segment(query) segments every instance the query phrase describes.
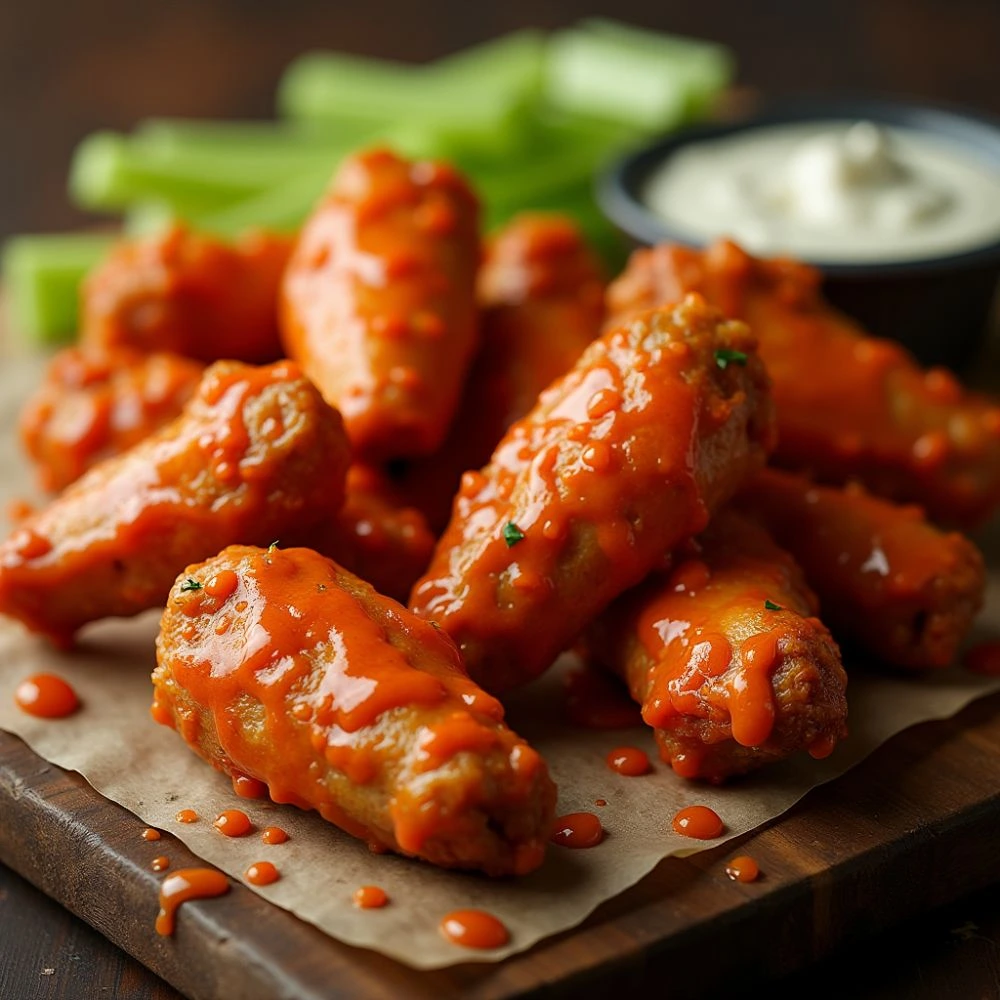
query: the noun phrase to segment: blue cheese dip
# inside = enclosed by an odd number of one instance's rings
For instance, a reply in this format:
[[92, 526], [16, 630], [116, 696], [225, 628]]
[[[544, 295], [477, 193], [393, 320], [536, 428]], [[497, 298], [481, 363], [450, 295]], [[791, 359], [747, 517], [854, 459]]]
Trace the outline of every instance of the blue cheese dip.
[[680, 234], [699, 244], [726, 235], [753, 252], [766, 255], [783, 254], [837, 264], [918, 260], [966, 252], [1000, 240], [1000, 170], [955, 143], [915, 130], [885, 127], [868, 122], [832, 121], [745, 129], [733, 135], [683, 146], [652, 172], [642, 193], [647, 206]]

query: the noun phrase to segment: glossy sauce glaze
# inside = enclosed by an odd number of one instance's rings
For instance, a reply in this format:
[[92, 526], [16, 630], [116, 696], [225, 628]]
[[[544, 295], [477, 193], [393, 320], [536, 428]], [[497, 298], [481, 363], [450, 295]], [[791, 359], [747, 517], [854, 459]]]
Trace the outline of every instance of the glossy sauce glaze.
[[[457, 650], [445, 635], [312, 550], [232, 547], [202, 566], [188, 567], [173, 590], [159, 635], [155, 698], [183, 738], [213, 762], [267, 782], [272, 800], [314, 809], [352, 834], [380, 846], [457, 865], [509, 871], [530, 870], [541, 861], [555, 794], [540, 756], [502, 725], [503, 707], [465, 677]], [[217, 576], [225, 568], [238, 577], [236, 590], [223, 599], [191, 584]]]
[[799, 563], [819, 598], [823, 618], [838, 639], [848, 640], [895, 666], [920, 669], [947, 666], [955, 661], [960, 646], [983, 600], [985, 569], [982, 556], [971, 541], [959, 533], [940, 530], [915, 506], [901, 506], [869, 494], [864, 488], [854, 483], [842, 488], [819, 486], [800, 476], [766, 468], [738, 497], [739, 507], [760, 521]]
[[389, 897], [385, 890], [378, 886], [370, 885], [364, 885], [355, 890], [352, 897], [354, 905], [361, 909], [381, 908], [387, 905], [389, 901]]
[[215, 869], [199, 868], [191, 868], [178, 870], [165, 878], [160, 888], [159, 899], [160, 910], [156, 920], [155, 928], [157, 933], [163, 936], [170, 936], [174, 933], [177, 909], [186, 902], [217, 897], [227, 893], [230, 887], [228, 879], [223, 873]]
[[600, 820], [596, 815], [588, 812], [577, 812], [561, 816], [556, 819], [551, 838], [552, 842], [560, 846], [577, 849], [594, 847], [600, 844], [604, 838], [604, 830]]
[[475, 273], [479, 257], [478, 202], [465, 180], [450, 165], [434, 162], [408, 162], [387, 149], [369, 149], [343, 161], [325, 197], [303, 227], [283, 281], [280, 312], [283, 341], [289, 356], [299, 361], [330, 403], [340, 410], [357, 457], [369, 460], [430, 453], [441, 443], [457, 405], [461, 384], [476, 344]]
[[291, 361], [257, 368], [230, 361], [211, 365], [181, 417], [126, 452], [96, 466], [0, 544], [0, 611], [16, 616], [31, 628], [64, 643], [86, 622], [109, 616], [130, 616], [148, 608], [161, 606], [180, 568], [245, 537], [263, 544], [294, 531], [306, 531], [340, 501], [349, 455], [341, 420]]
[[274, 864], [268, 861], [260, 861], [252, 864], [246, 869], [245, 876], [246, 880], [252, 885], [257, 886], [262, 886], [271, 884], [279, 880], [281, 876], [279, 871]]
[[268, 790], [265, 783], [247, 775], [234, 773], [231, 777], [234, 792], [241, 798], [259, 800], [268, 798]]
[[[415, 586], [410, 605], [423, 616], [436, 621], [457, 641], [472, 677], [494, 692], [526, 682], [544, 670], [610, 599], [645, 576], [673, 546], [705, 527], [711, 512], [762, 462], [771, 443], [771, 414], [764, 371], [754, 353], [753, 340], [744, 326], [723, 322], [720, 315], [694, 298], [675, 308], [652, 313], [604, 334], [585, 351], [575, 367], [544, 391], [533, 411], [509, 430], [484, 471], [465, 473], [450, 523], [440, 541], [428, 574]], [[736, 351], [744, 363], [719, 366], [716, 351]]]
[[634, 252], [624, 273], [608, 288], [608, 309], [615, 322], [696, 291], [728, 315], [745, 320], [759, 339], [761, 354], [771, 378], [779, 425], [776, 463], [809, 472], [824, 482], [841, 483], [859, 478], [877, 495], [922, 505], [933, 519], [945, 523], [978, 523], [1000, 504], [1000, 402], [964, 389], [953, 374], [942, 368], [923, 369], [898, 342], [869, 337], [858, 325], [829, 306], [821, 296], [819, 271], [790, 259], [755, 259], [727, 240], [701, 251], [668, 244]]
[[720, 780], [798, 751], [822, 746], [828, 753], [846, 731], [846, 678], [835, 642], [816, 616], [817, 604], [798, 567], [760, 525], [729, 507], [720, 512], [699, 540], [696, 554], [679, 557], [672, 572], [654, 575], [615, 602], [585, 633], [590, 655], [622, 675], [642, 708], [643, 720], [655, 729], [661, 754], [682, 777]]
[[14, 700], [21, 712], [41, 718], [52, 719], [64, 718], [75, 713], [80, 707], [80, 700], [72, 686], [63, 679], [54, 674], [34, 674], [22, 681], [15, 690]]
[[675, 832], [683, 836], [695, 839], [706, 840], [718, 838], [724, 832], [724, 824], [718, 814], [708, 807], [701, 805], [694, 805], [679, 810], [672, 819], [672, 827]]
[[494, 916], [481, 910], [467, 909], [454, 911], [443, 917], [440, 923], [440, 929], [445, 938], [455, 944], [472, 949], [495, 949], [507, 944], [510, 938], [509, 932], [504, 924]]

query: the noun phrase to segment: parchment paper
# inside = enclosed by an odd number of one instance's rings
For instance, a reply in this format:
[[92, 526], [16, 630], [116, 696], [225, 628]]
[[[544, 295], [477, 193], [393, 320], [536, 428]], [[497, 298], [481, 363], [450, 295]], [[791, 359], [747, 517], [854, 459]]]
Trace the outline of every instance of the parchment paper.
[[[271, 859], [283, 876], [271, 886], [251, 889], [346, 943], [375, 949], [416, 968], [437, 968], [461, 962], [498, 960], [579, 923], [598, 905], [638, 881], [666, 856], [689, 854], [743, 834], [781, 814], [813, 788], [848, 770], [893, 734], [915, 723], [950, 716], [976, 697], [1000, 689], [1000, 678], [982, 678], [954, 669], [918, 680], [874, 676], [849, 668], [850, 737], [824, 762], [803, 756], [772, 767], [728, 789], [685, 783], [657, 760], [652, 738], [642, 729], [608, 732], [581, 731], [563, 723], [561, 673], [571, 665], [571, 658], [510, 701], [510, 723], [543, 753], [559, 786], [559, 813], [587, 810], [599, 814], [608, 836], [600, 846], [582, 851], [552, 847], [541, 871], [515, 881], [439, 871], [425, 864], [388, 855], [379, 856], [311, 813], [235, 797], [227, 780], [196, 758], [173, 732], [155, 724], [148, 713], [158, 613], [132, 621], [101, 623], [85, 631], [80, 651], [62, 655], [9, 621], [0, 619], [0, 727], [23, 738], [34, 751], [59, 766], [80, 772], [98, 791], [136, 814], [136, 838], [146, 823], [172, 833], [206, 861], [239, 880], [250, 863]], [[38, 382], [38, 360], [0, 361], [0, 505], [32, 491], [11, 430], [20, 399]], [[14, 689], [25, 676], [43, 670], [63, 675], [80, 694], [84, 707], [69, 719], [44, 722], [21, 713], [13, 704]], [[438, 920], [451, 909], [481, 907], [500, 917], [512, 933], [508, 947], [479, 953], [451, 945], [438, 934]], [[696, 843], [671, 832], [671, 818], [680, 807], [696, 803], [712, 806], [727, 824], [722, 838]], [[620, 745], [642, 746], [656, 763], [654, 773], [636, 779], [615, 775], [604, 764], [605, 753]], [[259, 830], [240, 840], [225, 838], [212, 827], [213, 818], [225, 808], [243, 808]], [[353, 890], [364, 883], [382, 886], [392, 899], [385, 909], [360, 911], [350, 903]], [[1000, 580], [994, 571], [979, 639], [987, 622], [1000, 623]], [[292, 835], [285, 845], [263, 846], [258, 832], [273, 823]], [[197, 810], [201, 821], [187, 826], [174, 818], [182, 807]], [[149, 899], [150, 933], [158, 904]], [[150, 857], [165, 851], [152, 843]]]

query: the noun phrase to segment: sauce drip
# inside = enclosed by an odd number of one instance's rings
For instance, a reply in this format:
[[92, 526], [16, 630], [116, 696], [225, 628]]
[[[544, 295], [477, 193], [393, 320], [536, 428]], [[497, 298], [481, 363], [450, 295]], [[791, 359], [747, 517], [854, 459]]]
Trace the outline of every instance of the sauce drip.
[[157, 933], [163, 936], [171, 936], [174, 932], [177, 909], [185, 902], [221, 896], [229, 891], [229, 882], [224, 874], [214, 869], [200, 868], [180, 869], [166, 878], [162, 884], [159, 895], [159, 903], [160, 907], [155, 926]]
[[583, 667], [569, 672], [565, 678], [566, 690], [565, 708], [568, 717], [573, 724], [582, 728], [602, 730], [636, 728], [642, 726], [642, 720], [638, 706], [630, 699], [620, 684], [613, 679], [589, 667]]
[[384, 907], [389, 901], [389, 895], [380, 887], [372, 885], [365, 885], [356, 889], [353, 895], [353, 902], [356, 907], [364, 909]]
[[963, 658], [963, 662], [967, 669], [975, 673], [991, 676], [1000, 675], [1000, 641], [990, 641], [977, 644], [968, 650]]
[[228, 837], [242, 837], [249, 833], [253, 827], [250, 819], [242, 810], [224, 810], [216, 819], [213, 824], [218, 831]]
[[21, 682], [15, 691], [15, 703], [25, 713], [41, 718], [53, 719], [66, 717], [74, 713], [80, 706], [79, 698], [71, 686], [61, 678], [50, 674], [36, 674]]
[[579, 812], [564, 815], [556, 819], [551, 839], [552, 842], [561, 846], [578, 849], [594, 847], [601, 843], [604, 838], [604, 830], [599, 818], [594, 814], [587, 812]]
[[643, 750], [633, 747], [623, 747], [612, 750], [607, 756], [606, 760], [608, 767], [619, 774], [625, 776], [640, 776], [650, 772], [650, 762], [648, 756]]
[[158, 856], [152, 860], [151, 867], [154, 872], [160, 872], [166, 870], [169, 866], [169, 858], [165, 856]]
[[178, 812], [175, 817], [178, 822], [188, 824], [193, 823], [198, 821], [199, 817], [196, 811], [192, 809], [183, 809]]
[[464, 947], [476, 949], [492, 949], [501, 947], [509, 941], [510, 935], [504, 924], [494, 916], [481, 910], [469, 909], [453, 911], [442, 918], [440, 926], [441, 933], [451, 942]]
[[141, 836], [143, 840], [149, 842], [161, 840], [161, 834], [158, 830], [151, 828], [145, 828], [142, 833]]
[[594, 801], [595, 805], [599, 807], [605, 807], [608, 801], [602, 798], [599, 798]]
[[758, 864], [751, 856], [737, 856], [727, 863], [725, 870], [728, 877], [732, 880], [747, 883], [756, 881], [759, 877], [760, 871]]
[[672, 822], [672, 826], [675, 832], [681, 835], [695, 839], [706, 840], [715, 839], [723, 833], [724, 825], [718, 814], [708, 807], [699, 805], [682, 808], [675, 815]]
[[280, 873], [274, 864], [268, 861], [261, 861], [252, 864], [248, 867], [245, 873], [245, 877], [250, 884], [258, 886], [268, 885], [280, 879]]
[[237, 796], [246, 799], [264, 799], [268, 797], [268, 789], [265, 783], [250, 776], [238, 773], [233, 773], [232, 778], [233, 790]]
[[269, 845], [276, 845], [284, 843], [288, 841], [289, 837], [288, 833], [280, 827], [273, 826], [269, 826], [264, 829], [261, 835], [262, 842]]

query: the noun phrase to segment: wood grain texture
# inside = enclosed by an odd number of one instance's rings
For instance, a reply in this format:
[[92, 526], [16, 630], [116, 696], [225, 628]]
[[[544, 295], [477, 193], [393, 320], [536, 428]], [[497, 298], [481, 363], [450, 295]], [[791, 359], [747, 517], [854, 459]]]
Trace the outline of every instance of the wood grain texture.
[[[1000, 825], [1000, 695], [974, 704], [951, 721], [920, 725], [897, 736], [851, 773], [814, 792], [782, 819], [740, 842], [684, 860], [668, 859], [637, 886], [602, 906], [584, 925], [497, 965], [468, 964], [421, 974], [377, 954], [341, 945], [238, 885], [224, 898], [182, 907], [176, 938], [160, 939], [152, 930], [159, 878], [148, 869], [154, 854], [169, 853], [175, 868], [198, 860], [168, 834], [155, 845], [140, 840], [141, 821], [97, 794], [81, 778], [45, 763], [14, 736], [0, 735], [0, 858], [194, 1000], [223, 996], [307, 1000], [329, 997], [332, 982], [342, 997], [440, 997], [607, 996], [609, 992], [669, 981], [671, 1000], [682, 1000], [784, 975], [823, 958], [839, 946], [867, 938], [896, 923], [1000, 879], [1000, 857], [994, 848]], [[740, 885], [724, 877], [725, 860], [743, 851], [757, 858], [765, 875], [757, 884]]]

